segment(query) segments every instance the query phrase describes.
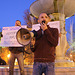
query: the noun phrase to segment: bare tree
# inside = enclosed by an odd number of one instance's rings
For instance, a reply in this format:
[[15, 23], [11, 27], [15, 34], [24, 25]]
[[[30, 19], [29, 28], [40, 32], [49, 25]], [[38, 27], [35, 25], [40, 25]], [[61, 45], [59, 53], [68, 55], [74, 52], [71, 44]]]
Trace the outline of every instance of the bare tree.
[[32, 24], [29, 11], [27, 8], [24, 12], [24, 16], [23, 16], [25, 21], [27, 25], [27, 27], [31, 28], [32, 26]]
[[[27, 23], [27, 27], [30, 28], [32, 27], [32, 25], [37, 23], [37, 18], [32, 15], [31, 13], [30, 15], [29, 9], [26, 9], [24, 12], [24, 17], [23, 15], [26, 25]], [[33, 24], [32, 22], [31, 15], [33, 18]]]

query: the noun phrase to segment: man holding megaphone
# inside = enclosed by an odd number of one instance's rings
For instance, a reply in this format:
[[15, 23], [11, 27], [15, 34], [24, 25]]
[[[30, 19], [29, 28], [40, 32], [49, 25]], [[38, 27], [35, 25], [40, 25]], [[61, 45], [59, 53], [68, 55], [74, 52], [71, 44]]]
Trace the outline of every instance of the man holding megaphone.
[[[13, 75], [14, 66], [15, 58], [17, 58], [20, 70], [20, 75], [24, 75], [24, 66], [23, 53], [24, 48], [22, 47], [9, 47], [10, 53], [11, 51], [9, 62], [9, 75]], [[18, 20], [16, 20], [15, 25], [16, 26], [21, 26], [21, 22]]]

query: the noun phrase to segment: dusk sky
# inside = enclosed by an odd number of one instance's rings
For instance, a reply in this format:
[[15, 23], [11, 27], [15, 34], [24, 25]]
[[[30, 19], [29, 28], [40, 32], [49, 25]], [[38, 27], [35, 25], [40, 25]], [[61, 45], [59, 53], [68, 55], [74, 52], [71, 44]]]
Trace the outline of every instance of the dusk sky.
[[23, 19], [25, 9], [29, 9], [31, 4], [35, 1], [37, 0], [0, 0], [0, 28], [5, 27], [14, 26], [15, 25], [15, 21], [18, 20], [20, 20], [22, 25], [24, 24], [24, 17]]

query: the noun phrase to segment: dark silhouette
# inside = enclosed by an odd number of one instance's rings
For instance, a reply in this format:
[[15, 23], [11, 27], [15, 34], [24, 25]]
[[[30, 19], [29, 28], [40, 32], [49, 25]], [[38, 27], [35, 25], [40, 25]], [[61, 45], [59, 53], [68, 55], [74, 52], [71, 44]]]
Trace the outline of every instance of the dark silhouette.
[[6, 65], [6, 63], [0, 56], [0, 65]]

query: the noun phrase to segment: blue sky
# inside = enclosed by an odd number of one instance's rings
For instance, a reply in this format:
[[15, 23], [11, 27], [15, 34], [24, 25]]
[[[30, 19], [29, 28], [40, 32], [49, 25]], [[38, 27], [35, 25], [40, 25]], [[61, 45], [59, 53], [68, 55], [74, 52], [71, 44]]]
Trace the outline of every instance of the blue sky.
[[24, 19], [23, 18], [25, 9], [29, 9], [31, 4], [35, 1], [37, 0], [0, 0], [0, 28], [4, 27], [13, 26], [15, 25], [15, 21], [18, 20], [22, 21], [21, 22], [21, 24], [24, 24]]
[[[74, 24], [73, 25], [73, 38], [75, 38], [75, 15], [65, 20], [66, 21], [65, 24], [65, 28], [67, 32], [66, 36], [67, 34], [67, 40], [70, 40], [70, 24]], [[74, 23], [72, 23], [72, 22], [73, 22]]]

